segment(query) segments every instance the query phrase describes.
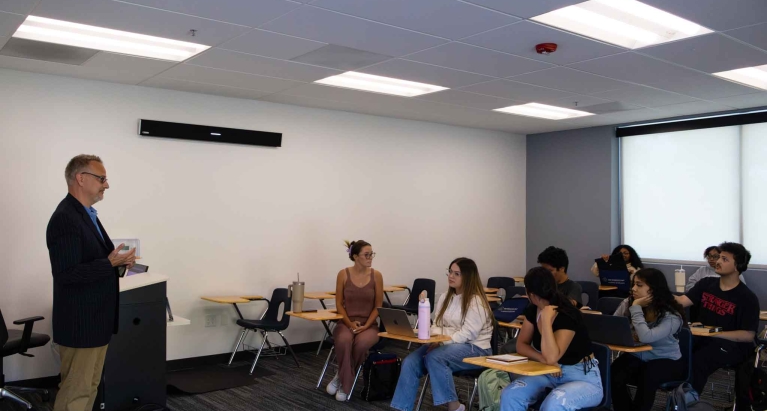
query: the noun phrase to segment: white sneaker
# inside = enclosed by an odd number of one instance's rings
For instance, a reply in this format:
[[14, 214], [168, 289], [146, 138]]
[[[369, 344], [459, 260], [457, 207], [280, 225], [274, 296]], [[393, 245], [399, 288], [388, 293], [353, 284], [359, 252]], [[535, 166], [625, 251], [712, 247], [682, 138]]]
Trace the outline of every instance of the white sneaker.
[[343, 392], [343, 389], [339, 387], [335, 395], [335, 399], [338, 401], [343, 402], [347, 400], [347, 394]]
[[336, 395], [340, 386], [340, 380], [338, 374], [336, 374], [332, 381], [328, 384], [326, 388], [326, 392], [331, 395]]
[[464, 405], [462, 404], [460, 404], [459, 408], [458, 408], [454, 411], [466, 411], [466, 409]]

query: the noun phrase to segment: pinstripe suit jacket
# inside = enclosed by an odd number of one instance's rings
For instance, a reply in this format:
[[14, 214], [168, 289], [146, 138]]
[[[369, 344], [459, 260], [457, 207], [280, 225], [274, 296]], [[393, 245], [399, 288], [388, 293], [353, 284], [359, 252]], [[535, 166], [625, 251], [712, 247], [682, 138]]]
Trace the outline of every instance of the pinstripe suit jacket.
[[112, 335], [117, 332], [119, 293], [119, 285], [117, 269], [112, 267], [108, 257], [114, 246], [101, 222], [97, 220], [103, 239], [100, 235], [83, 205], [69, 193], [60, 203], [48, 223], [46, 236], [53, 278], [53, 313], [52, 317], [54, 342], [67, 347], [80, 348], [100, 347], [109, 343]]

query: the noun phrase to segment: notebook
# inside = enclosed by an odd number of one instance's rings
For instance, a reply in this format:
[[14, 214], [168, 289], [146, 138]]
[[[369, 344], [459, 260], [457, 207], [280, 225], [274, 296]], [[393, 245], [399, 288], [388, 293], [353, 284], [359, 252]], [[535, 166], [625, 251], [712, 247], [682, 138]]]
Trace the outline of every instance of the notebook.
[[508, 354], [504, 354], [502, 355], [498, 355], [490, 356], [486, 357], [486, 361], [503, 365], [510, 365], [515, 364], [524, 363], [528, 362], [528, 358], [523, 356]]

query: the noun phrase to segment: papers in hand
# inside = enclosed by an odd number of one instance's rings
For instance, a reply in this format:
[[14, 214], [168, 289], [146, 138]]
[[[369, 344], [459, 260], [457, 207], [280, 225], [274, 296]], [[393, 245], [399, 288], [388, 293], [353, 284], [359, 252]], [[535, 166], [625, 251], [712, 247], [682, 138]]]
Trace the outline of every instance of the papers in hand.
[[502, 355], [498, 355], [490, 356], [486, 357], [486, 361], [503, 365], [510, 365], [515, 364], [524, 363], [528, 362], [528, 358], [523, 356], [508, 354], [504, 354]]

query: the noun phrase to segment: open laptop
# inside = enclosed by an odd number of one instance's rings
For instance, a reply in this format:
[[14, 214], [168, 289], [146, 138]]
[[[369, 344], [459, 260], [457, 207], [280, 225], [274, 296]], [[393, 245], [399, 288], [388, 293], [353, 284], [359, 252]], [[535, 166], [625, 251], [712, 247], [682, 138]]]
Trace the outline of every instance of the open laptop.
[[615, 286], [622, 291], [627, 291], [631, 288], [630, 279], [630, 275], [627, 269], [626, 264], [620, 255], [612, 255], [606, 263], [601, 257], [596, 260], [601, 285], [611, 286]]
[[607, 315], [583, 315], [582, 317], [591, 340], [598, 343], [631, 347], [645, 345], [634, 340], [630, 325], [630, 320], [628, 317]]
[[408, 317], [406, 311], [398, 309], [384, 308], [378, 308], [379, 316], [387, 332], [391, 334], [417, 338], [417, 334], [414, 331], [411, 325]]

